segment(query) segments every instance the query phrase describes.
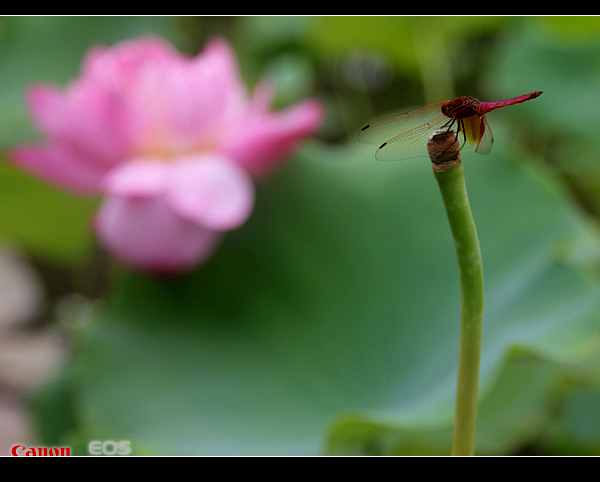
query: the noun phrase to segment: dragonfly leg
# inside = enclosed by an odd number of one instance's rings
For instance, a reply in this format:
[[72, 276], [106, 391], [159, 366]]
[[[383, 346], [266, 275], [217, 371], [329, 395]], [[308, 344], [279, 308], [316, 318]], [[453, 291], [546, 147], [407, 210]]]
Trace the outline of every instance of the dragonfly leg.
[[459, 141], [459, 137], [462, 132], [463, 141], [461, 148], [462, 149], [466, 143], [466, 132], [464, 126], [464, 121], [465, 120], [461, 119], [452, 118], [442, 126], [442, 129], [446, 129], [447, 132], [451, 130], [455, 122], [457, 125], [457, 129], [455, 137], [455, 141]]
[[451, 119], [443, 125], [442, 128], [443, 130], [445, 127], [446, 131], [450, 131], [453, 125], [456, 121], [457, 120], [453, 118], [449, 118]]
[[463, 139], [463, 143], [462, 144], [461, 149], [465, 146], [466, 142], [466, 132], [464, 126], [464, 121], [465, 120], [461, 119], [457, 121], [458, 127], [456, 137], [457, 142], [458, 138], [461, 132], [462, 132]]

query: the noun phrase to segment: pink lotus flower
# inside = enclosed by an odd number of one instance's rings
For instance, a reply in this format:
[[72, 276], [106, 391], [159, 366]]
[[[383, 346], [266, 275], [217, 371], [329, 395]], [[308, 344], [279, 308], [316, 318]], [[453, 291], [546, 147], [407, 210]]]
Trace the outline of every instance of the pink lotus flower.
[[100, 47], [92, 49], [85, 58], [80, 76], [65, 89], [47, 85], [32, 86], [26, 94], [28, 108], [37, 125], [47, 138], [46, 145], [18, 147], [11, 152], [13, 162], [52, 183], [81, 194], [102, 194], [103, 198], [94, 221], [94, 228], [102, 244], [117, 257], [136, 268], [153, 271], [168, 272], [190, 269], [208, 257], [225, 231], [236, 229], [249, 218], [254, 204], [254, 180], [277, 166], [302, 139], [314, 133], [321, 123], [323, 113], [319, 102], [307, 100], [280, 112], [269, 112], [272, 90], [264, 83], [259, 85], [250, 100], [239, 74], [234, 53], [224, 38], [212, 39], [201, 54], [193, 58], [182, 55], [166, 42], [156, 37], [146, 37], [121, 43], [111, 48]]

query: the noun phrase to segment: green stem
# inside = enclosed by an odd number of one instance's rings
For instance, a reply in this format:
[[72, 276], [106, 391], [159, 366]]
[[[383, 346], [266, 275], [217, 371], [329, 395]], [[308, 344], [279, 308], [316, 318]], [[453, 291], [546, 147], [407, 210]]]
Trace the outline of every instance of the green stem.
[[483, 314], [483, 275], [481, 255], [476, 230], [467, 196], [462, 162], [444, 171], [433, 170], [439, 185], [453, 236], [459, 265], [461, 289], [461, 322], [460, 345], [457, 386], [455, 420], [452, 455], [474, 455], [478, 386]]

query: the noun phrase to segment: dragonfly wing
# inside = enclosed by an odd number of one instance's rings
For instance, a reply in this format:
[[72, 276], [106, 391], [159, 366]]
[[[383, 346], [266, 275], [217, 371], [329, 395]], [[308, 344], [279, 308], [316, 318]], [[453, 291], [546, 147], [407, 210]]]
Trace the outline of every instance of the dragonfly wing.
[[475, 152], [482, 154], [487, 154], [491, 151], [493, 143], [493, 137], [491, 129], [485, 117], [486, 116], [481, 116], [482, 125], [483, 131], [481, 138], [478, 143]]
[[432, 119], [428, 122], [394, 137], [380, 146], [375, 155], [376, 159], [382, 161], [396, 161], [428, 156], [427, 143], [430, 135], [436, 130], [441, 128], [449, 119], [445, 115], [440, 115], [436, 118]]
[[485, 116], [481, 116], [476, 114], [462, 119], [461, 124], [463, 132], [463, 136], [460, 136], [461, 142], [465, 143], [460, 147], [463, 149], [469, 148], [477, 144], [476, 152], [481, 153], [487, 153], [491, 149], [491, 145], [487, 145], [489, 128]]
[[408, 123], [409, 119], [408, 113], [406, 113], [371, 123], [362, 128], [358, 135], [358, 140], [363, 143], [380, 145], [384, 142], [398, 135], [398, 133], [403, 131], [403, 126]]
[[403, 114], [398, 115], [374, 122], [364, 127], [358, 134], [358, 140], [363, 143], [380, 145], [405, 132], [415, 129], [422, 125], [427, 124], [441, 115], [441, 105], [447, 100], [442, 100], [431, 104], [415, 109]]

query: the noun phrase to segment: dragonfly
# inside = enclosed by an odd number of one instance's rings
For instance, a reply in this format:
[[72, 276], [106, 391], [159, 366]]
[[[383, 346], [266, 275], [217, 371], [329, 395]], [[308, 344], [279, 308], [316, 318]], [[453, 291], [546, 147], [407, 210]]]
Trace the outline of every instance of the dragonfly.
[[430, 135], [437, 130], [455, 128], [457, 139], [461, 141], [461, 149], [476, 146], [475, 153], [488, 154], [493, 146], [493, 136], [485, 114], [498, 108], [522, 103], [540, 96], [543, 92], [537, 91], [506, 100], [487, 102], [482, 102], [470, 96], [465, 96], [437, 101], [405, 113], [374, 122], [363, 127], [358, 135], [358, 141], [369, 144], [379, 144], [375, 157], [381, 161], [396, 161], [428, 156], [427, 143]]

